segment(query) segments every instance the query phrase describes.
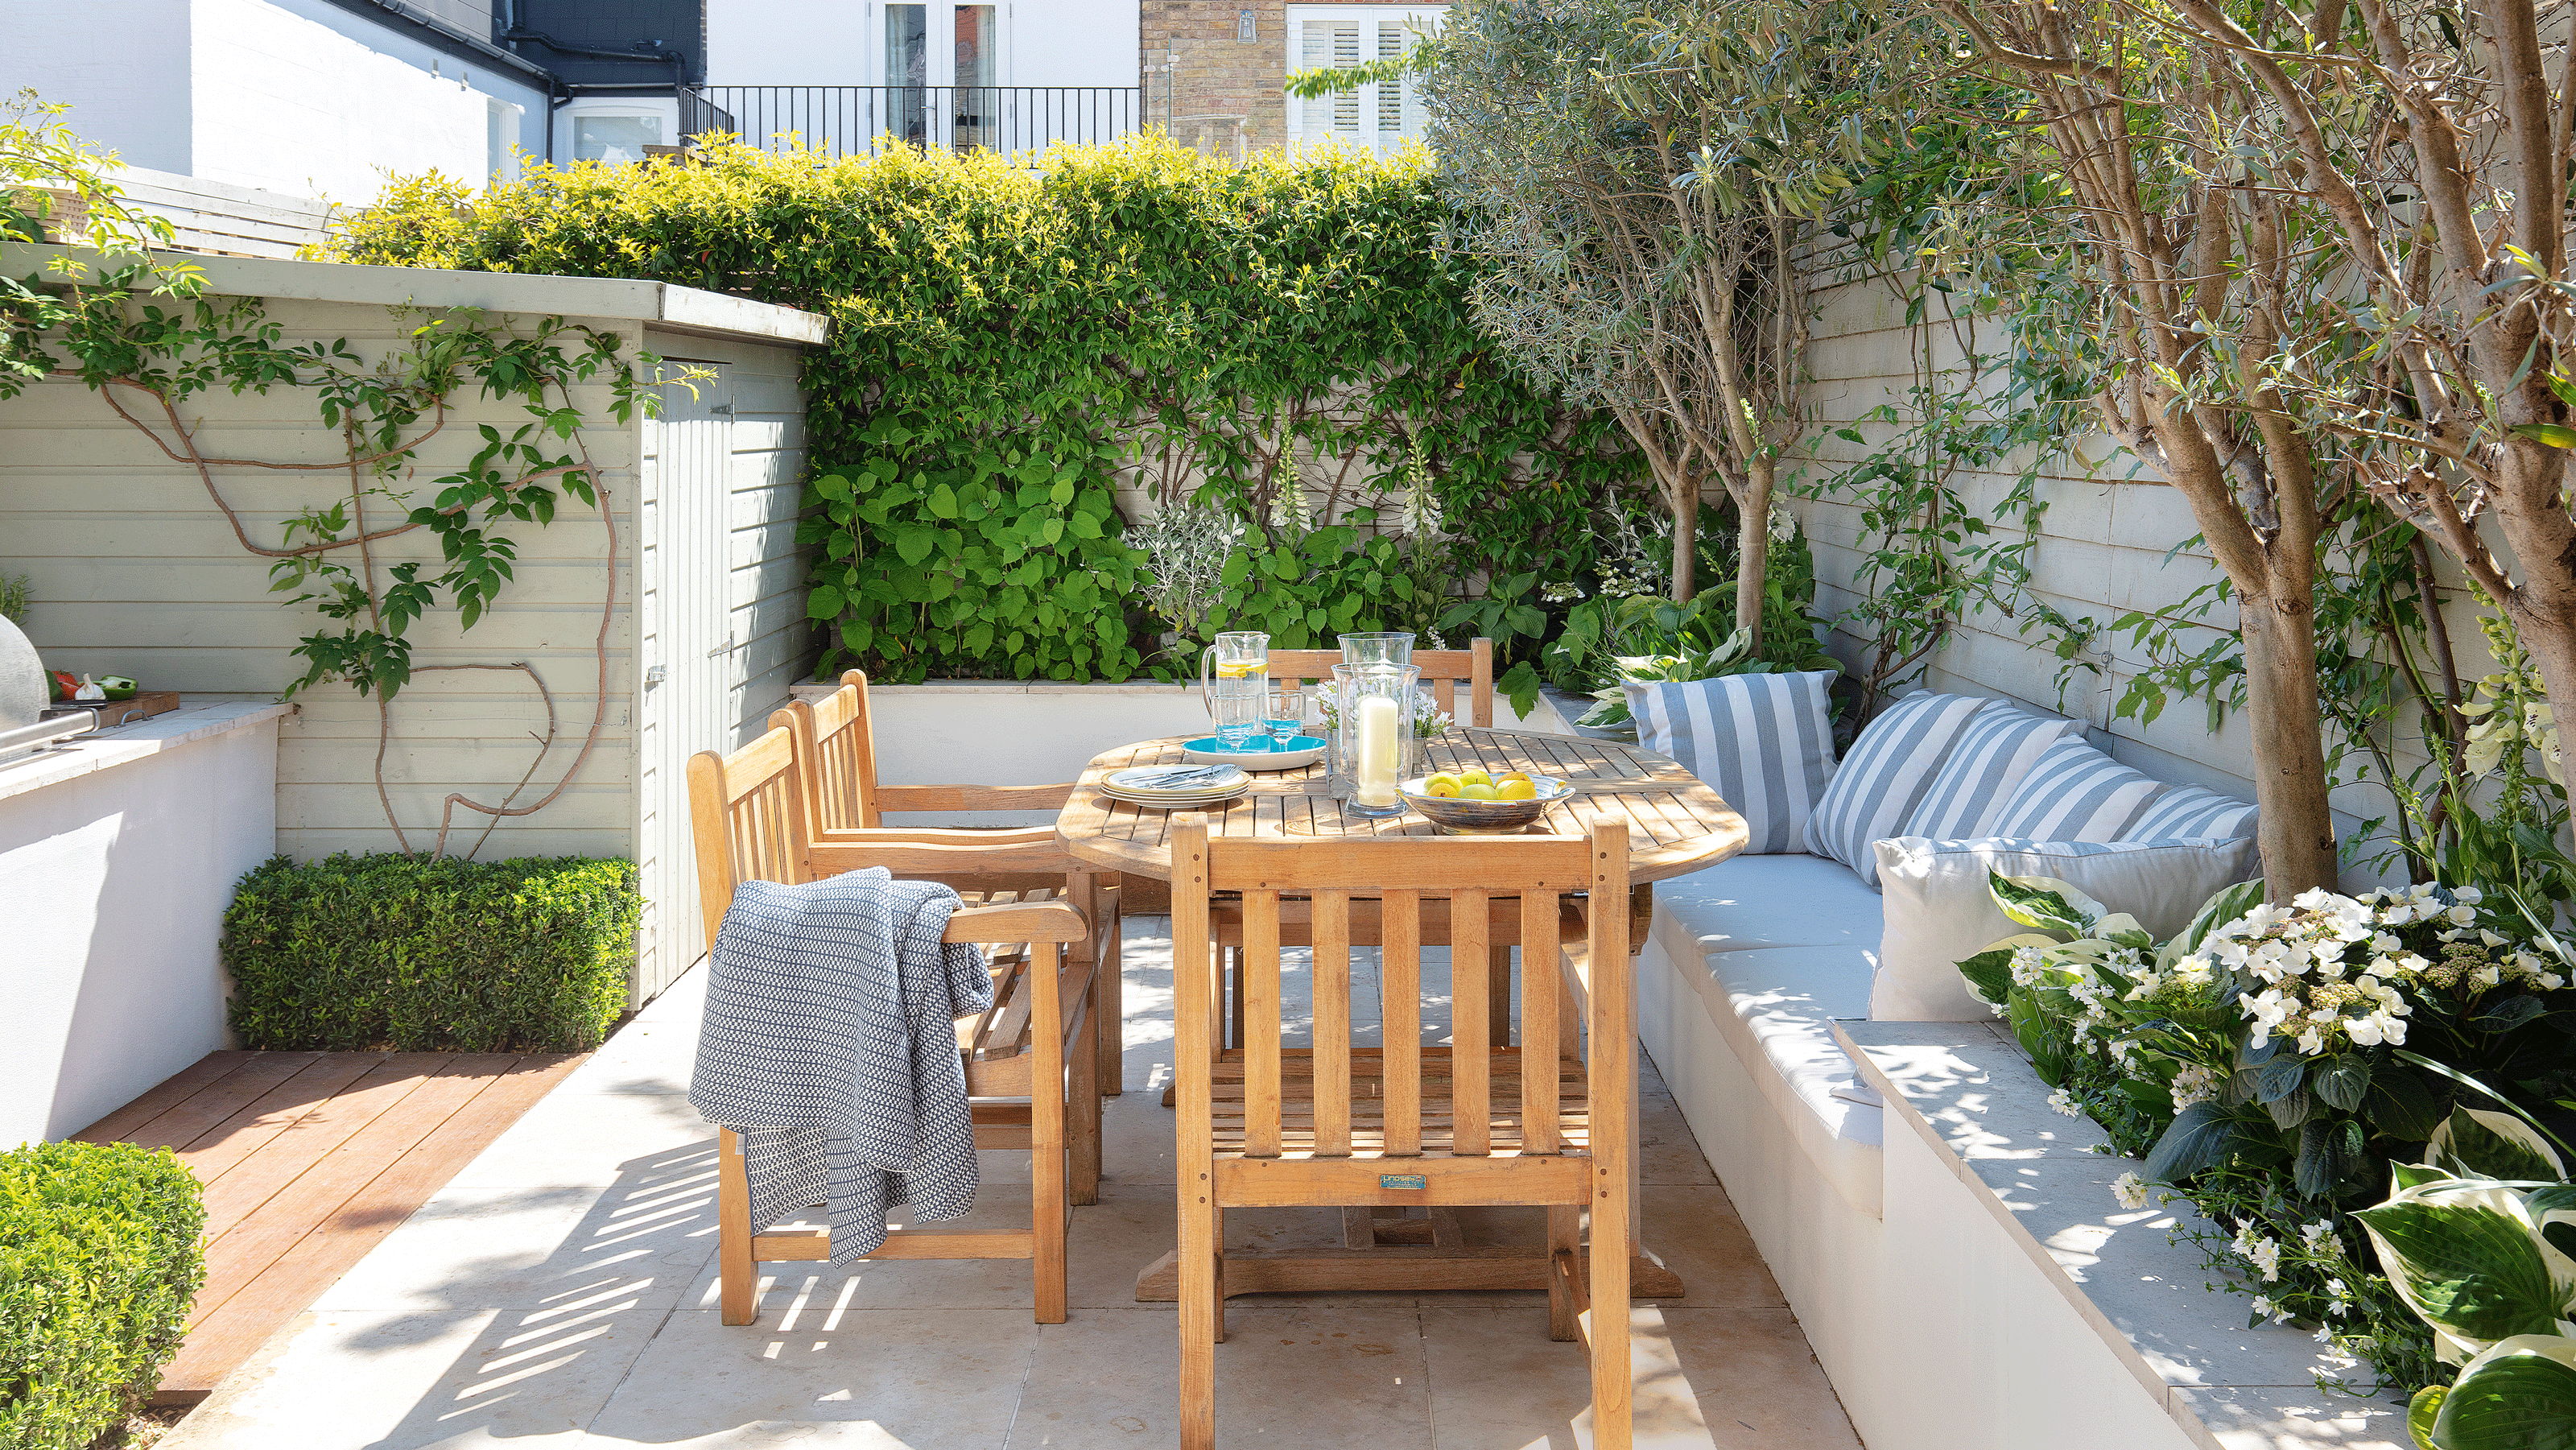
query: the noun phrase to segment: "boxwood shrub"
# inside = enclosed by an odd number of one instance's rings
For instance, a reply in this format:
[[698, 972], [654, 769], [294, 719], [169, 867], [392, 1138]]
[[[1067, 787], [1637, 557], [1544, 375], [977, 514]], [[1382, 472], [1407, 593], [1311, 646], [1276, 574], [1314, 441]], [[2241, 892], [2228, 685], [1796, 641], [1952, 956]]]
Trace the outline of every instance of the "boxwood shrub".
[[204, 1269], [198, 1240], [204, 1218], [197, 1181], [166, 1149], [64, 1142], [28, 1145], [0, 1154], [0, 1450], [81, 1450], [148, 1397], [179, 1343]]
[[232, 978], [231, 1022], [245, 1049], [577, 1052], [597, 1045], [624, 1007], [641, 907], [634, 864], [623, 859], [525, 858], [486, 863], [388, 854], [345, 855], [303, 864], [278, 856], [244, 876], [226, 913], [222, 952]]

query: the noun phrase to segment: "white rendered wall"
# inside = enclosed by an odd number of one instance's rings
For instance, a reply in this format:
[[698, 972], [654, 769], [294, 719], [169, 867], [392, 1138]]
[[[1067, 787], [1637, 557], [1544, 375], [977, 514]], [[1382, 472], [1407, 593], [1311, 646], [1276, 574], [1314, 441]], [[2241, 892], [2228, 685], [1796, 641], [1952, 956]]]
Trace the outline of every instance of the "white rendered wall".
[[1135, 86], [1139, 81], [1141, 11], [1138, 5], [1110, 0], [1014, 0], [1008, 22], [1010, 68], [1005, 79], [1010, 85], [1086, 87]]
[[190, 0], [0, 0], [0, 94], [32, 87], [44, 101], [73, 107], [64, 119], [79, 135], [118, 153], [130, 164], [189, 175], [192, 163]]
[[[0, 1149], [77, 1132], [225, 1044], [224, 981], [217, 954], [221, 917], [238, 878], [273, 853], [276, 837], [277, 711], [234, 708], [235, 716], [266, 718], [0, 799], [0, 922], [7, 923], [8, 950], [0, 953], [0, 1003], [7, 1004], [12, 1046], [0, 1056]], [[112, 752], [141, 733], [184, 731], [206, 712], [190, 711], [76, 744], [68, 754]], [[0, 765], [0, 789], [51, 762]]]
[[386, 175], [436, 171], [477, 184], [485, 178], [489, 96], [457, 78], [471, 70], [459, 63], [444, 64], [444, 79], [263, 0], [192, 0], [194, 174], [222, 182], [344, 202], [366, 202], [381, 193]]
[[876, 83], [868, 42], [877, 6], [843, 0], [706, 0], [707, 80], [714, 85], [848, 86]]

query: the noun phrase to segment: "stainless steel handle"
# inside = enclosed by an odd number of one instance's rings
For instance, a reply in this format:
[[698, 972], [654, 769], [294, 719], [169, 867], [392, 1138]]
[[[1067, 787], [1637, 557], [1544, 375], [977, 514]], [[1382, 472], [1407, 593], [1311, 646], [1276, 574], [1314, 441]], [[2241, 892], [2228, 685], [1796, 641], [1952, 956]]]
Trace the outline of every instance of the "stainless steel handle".
[[76, 713], [38, 721], [0, 732], [0, 753], [45, 745], [57, 740], [89, 732], [98, 728], [100, 714], [95, 710], [84, 710]]

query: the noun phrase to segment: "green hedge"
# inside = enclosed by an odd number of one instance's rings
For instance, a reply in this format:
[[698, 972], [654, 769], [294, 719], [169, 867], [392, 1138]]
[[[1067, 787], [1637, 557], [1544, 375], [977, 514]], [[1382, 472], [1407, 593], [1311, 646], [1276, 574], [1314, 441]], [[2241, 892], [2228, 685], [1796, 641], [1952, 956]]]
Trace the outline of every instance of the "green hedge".
[[244, 876], [226, 913], [222, 952], [233, 981], [230, 1018], [244, 1048], [314, 1050], [579, 1051], [597, 1045], [624, 1007], [641, 905], [633, 862], [618, 859], [526, 858], [487, 863], [386, 854], [332, 857], [304, 865], [279, 856]]
[[[1645, 490], [1644, 466], [1609, 415], [1564, 403], [1497, 362], [1470, 315], [1482, 264], [1452, 238], [1456, 219], [1427, 156], [1321, 152], [1224, 164], [1150, 135], [1106, 147], [1058, 147], [1035, 169], [1008, 157], [935, 148], [839, 158], [706, 145], [687, 167], [534, 169], [523, 181], [479, 189], [435, 175], [395, 180], [372, 208], [345, 217], [335, 247], [345, 260], [392, 265], [660, 279], [826, 313], [832, 332], [805, 360], [809, 450], [821, 476], [804, 500], [813, 563], [808, 611], [831, 635], [823, 673], [857, 662], [883, 682], [947, 675], [1122, 680], [1154, 667], [1144, 574], [1112, 503], [1121, 479], [1153, 478], [1245, 523], [1245, 568], [1314, 552], [1278, 492], [1304, 450], [1332, 459], [1341, 512], [1426, 495], [1449, 524], [1435, 566], [1415, 572], [1471, 608], [1442, 629], [1492, 635], [1508, 659], [1531, 657], [1551, 618], [1539, 590], [1596, 566], [1595, 514]], [[1297, 607], [1298, 627], [1330, 639], [1332, 600]], [[1264, 604], [1209, 627], [1264, 627], [1290, 613]], [[1440, 618], [1452, 600], [1436, 596], [1395, 612]], [[1326, 571], [1384, 570], [1355, 552]]]
[[177, 1349], [204, 1269], [198, 1238], [204, 1218], [197, 1181], [167, 1150], [67, 1142], [29, 1145], [0, 1154], [0, 1450], [80, 1450], [121, 1420], [153, 1389], [163, 1366]]

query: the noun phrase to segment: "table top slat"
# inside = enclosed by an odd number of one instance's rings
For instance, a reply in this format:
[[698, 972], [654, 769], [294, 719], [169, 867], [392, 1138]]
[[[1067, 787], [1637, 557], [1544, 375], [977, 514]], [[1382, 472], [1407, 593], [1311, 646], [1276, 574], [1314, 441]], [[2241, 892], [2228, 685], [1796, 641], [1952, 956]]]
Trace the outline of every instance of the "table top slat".
[[[1611, 810], [1630, 825], [1632, 878], [1640, 883], [1687, 874], [1740, 852], [1748, 839], [1745, 823], [1713, 790], [1666, 757], [1626, 744], [1520, 731], [1455, 727], [1424, 744], [1433, 768], [1517, 769], [1567, 780], [1577, 794], [1546, 809], [1539, 825], [1550, 834], [1580, 836], [1594, 813]], [[1182, 736], [1105, 750], [1086, 769], [1058, 820], [1058, 834], [1073, 854], [1106, 868], [1169, 879], [1169, 812], [1112, 801], [1097, 789], [1103, 776], [1133, 766], [1185, 763]], [[1331, 840], [1430, 833], [1429, 824], [1413, 813], [1380, 819], [1347, 815], [1331, 796], [1321, 761], [1298, 770], [1255, 774], [1245, 795], [1209, 812], [1214, 833], [1233, 839]]]

